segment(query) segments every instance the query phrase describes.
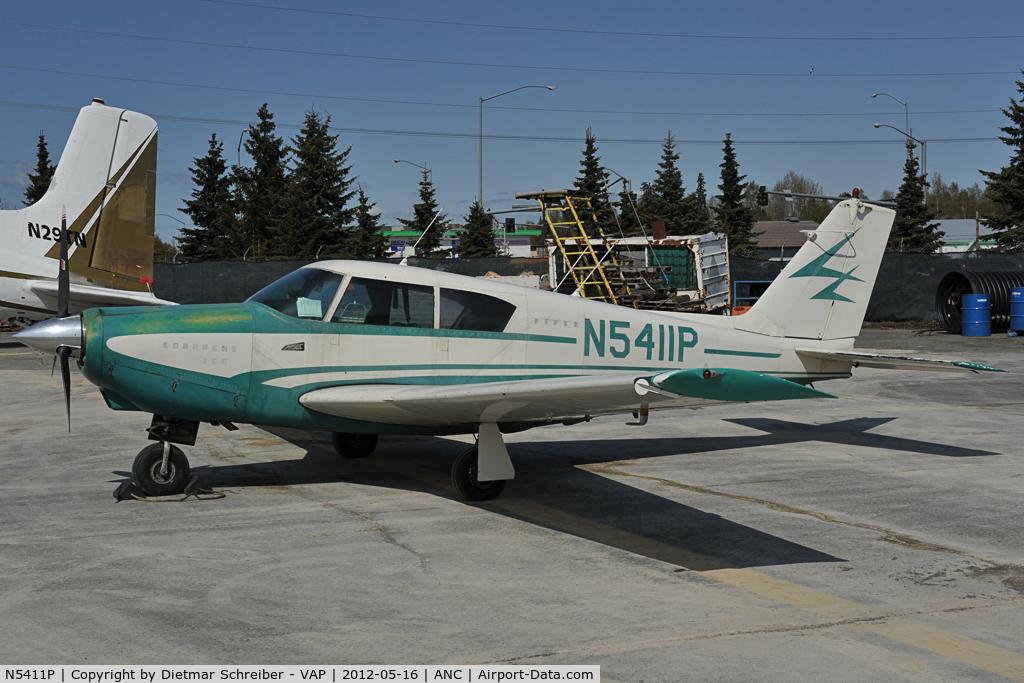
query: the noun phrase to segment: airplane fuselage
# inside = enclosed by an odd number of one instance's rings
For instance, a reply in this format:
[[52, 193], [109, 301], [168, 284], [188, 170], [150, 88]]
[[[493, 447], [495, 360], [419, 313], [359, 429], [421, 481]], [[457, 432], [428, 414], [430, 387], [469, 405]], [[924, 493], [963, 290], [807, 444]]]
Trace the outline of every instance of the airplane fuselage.
[[[101, 389], [111, 408], [143, 411], [184, 420], [236, 422], [359, 433], [472, 433], [476, 424], [400, 425], [355, 421], [316, 412], [301, 405], [300, 396], [320, 388], [364, 384], [455, 385], [634, 372], [640, 375], [687, 368], [724, 367], [755, 371], [805, 383], [849, 376], [849, 364], [809, 360], [793, 352], [810, 341], [774, 337], [733, 330], [729, 318], [642, 311], [515, 286], [414, 268], [335, 262], [318, 266], [348, 275], [337, 292], [317, 314], [326, 319], [301, 319], [257, 302], [155, 309], [131, 308], [88, 310], [84, 315], [86, 353], [82, 372]], [[401, 313], [402, 324], [375, 324], [345, 301], [359, 276], [420, 289], [422, 310], [417, 322], [415, 310], [403, 309], [396, 293], [393, 311]], [[515, 306], [502, 331], [444, 328], [445, 298], [469, 293]], [[639, 397], [632, 404], [596, 407], [593, 414], [636, 409]], [[551, 422], [575, 416], [569, 413], [549, 415]], [[844, 339], [832, 347], [851, 347]]]

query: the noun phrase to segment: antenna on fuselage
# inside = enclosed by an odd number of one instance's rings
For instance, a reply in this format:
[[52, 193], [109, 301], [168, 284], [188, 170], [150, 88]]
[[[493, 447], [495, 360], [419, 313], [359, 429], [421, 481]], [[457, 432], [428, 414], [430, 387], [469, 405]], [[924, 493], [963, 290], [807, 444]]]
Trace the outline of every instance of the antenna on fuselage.
[[[435, 215], [417, 240], [413, 247], [413, 255], [415, 253], [416, 248], [423, 237], [427, 233], [444, 209], [443, 205]], [[408, 256], [404, 256], [399, 265], [404, 266], [408, 266]]]

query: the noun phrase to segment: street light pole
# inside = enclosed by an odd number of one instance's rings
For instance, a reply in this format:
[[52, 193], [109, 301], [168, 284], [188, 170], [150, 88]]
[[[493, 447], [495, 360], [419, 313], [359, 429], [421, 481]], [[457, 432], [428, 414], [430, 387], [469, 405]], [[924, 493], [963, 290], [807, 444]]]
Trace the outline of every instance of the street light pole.
[[909, 108], [908, 103], [903, 101], [888, 93], [883, 92], [881, 93], [875, 93], [870, 95], [873, 99], [879, 95], [884, 95], [893, 99], [905, 107], [905, 127], [909, 137], [911, 129], [909, 125]]
[[[162, 216], [167, 217], [181, 224], [182, 229], [186, 226], [185, 222], [172, 215], [164, 213], [157, 213], [156, 216]], [[174, 255], [171, 262], [176, 263], [176, 257], [179, 249], [178, 244], [178, 238], [173, 236], [171, 238], [174, 244]]]
[[426, 167], [426, 165], [420, 165], [410, 161], [397, 159], [394, 159], [394, 163], [406, 163], [414, 166], [420, 169], [429, 174], [431, 183], [432, 183], [432, 170]]
[[908, 133], [888, 124], [875, 123], [873, 124], [875, 128], [885, 127], [890, 128], [906, 136], [910, 140], [914, 141], [921, 145], [922, 151], [922, 175], [927, 177], [926, 162], [926, 141], [919, 140]]
[[548, 90], [555, 90], [557, 86], [525, 85], [485, 98], [479, 98], [479, 143], [478, 166], [478, 199], [483, 207], [483, 194], [482, 173], [483, 165], [482, 158], [483, 140], [482, 117], [482, 106], [484, 102], [516, 91], [528, 88], [544, 88]]

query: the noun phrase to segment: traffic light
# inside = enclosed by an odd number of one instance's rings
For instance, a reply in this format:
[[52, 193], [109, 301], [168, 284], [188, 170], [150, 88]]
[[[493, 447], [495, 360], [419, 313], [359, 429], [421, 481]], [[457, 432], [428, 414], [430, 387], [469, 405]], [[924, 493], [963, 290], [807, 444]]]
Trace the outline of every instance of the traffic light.
[[505, 234], [515, 233], [516, 229], [514, 217], [507, 217], [505, 220]]
[[767, 206], [769, 203], [766, 186], [759, 186], [756, 197], [756, 202], [758, 206]]

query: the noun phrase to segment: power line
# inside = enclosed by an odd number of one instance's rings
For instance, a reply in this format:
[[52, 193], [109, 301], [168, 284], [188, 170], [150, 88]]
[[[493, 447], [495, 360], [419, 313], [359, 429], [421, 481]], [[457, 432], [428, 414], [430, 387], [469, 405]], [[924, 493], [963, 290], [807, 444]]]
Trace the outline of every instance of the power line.
[[712, 34], [683, 34], [575, 29], [450, 21], [408, 18], [288, 7], [224, 0], [200, 0], [208, 3], [309, 14], [398, 22], [447, 26], [571, 34], [635, 37], [758, 41], [816, 41], [839, 42], [883, 42], [993, 40], [1022, 39], [1024, 35], [954, 36], [857, 37], [755, 36]]
[[543, 71], [552, 72], [595, 73], [634, 75], [697, 76], [732, 77], [772, 77], [835, 78], [930, 77], [1018, 75], [1020, 70], [1006, 71], [889, 73], [817, 73], [813, 77], [803, 72], [712, 72], [595, 68], [523, 65], [477, 62], [470, 62], [362, 55], [304, 50], [277, 47], [253, 46], [128, 34], [0, 20], [0, 24], [58, 31], [188, 45], [274, 53], [404, 63]]
[[[901, 138], [896, 140], [875, 139], [861, 140], [733, 140], [733, 145], [754, 146], [886, 145], [905, 145], [905, 140]], [[479, 136], [476, 132], [465, 133], [363, 128], [331, 125], [330, 130], [345, 133], [477, 140]], [[248, 126], [257, 125], [256, 121], [249, 121], [163, 114], [148, 114], [157, 120], [212, 125]], [[490, 134], [483, 137], [492, 140], [525, 142], [567, 143], [580, 144], [582, 140], [576, 137], [506, 135]], [[19, 108], [77, 113], [79, 108], [54, 105], [0, 101], [0, 106]], [[600, 138], [601, 144], [637, 144], [662, 145], [665, 139], [611, 138]], [[978, 137], [974, 138], [952, 138], [928, 139], [928, 143], [970, 143], [1000, 141], [999, 137]], [[723, 140], [683, 140], [673, 138], [676, 145], [723, 145]], [[301, 128], [302, 124], [275, 123], [277, 128], [296, 130]]]
[[[1, 68], [43, 73], [177, 87], [267, 95], [375, 103], [472, 109], [477, 110], [476, 104], [447, 103], [353, 97], [332, 95], [253, 89], [216, 85], [208, 85], [116, 76], [4, 64], [0, 64]], [[503, 106], [487, 107], [498, 110], [583, 114], [656, 116], [717, 117], [876, 117], [883, 115], [876, 112], [808, 112], [790, 113], [768, 112], [761, 113], [755, 112], [732, 113], [728, 112], [682, 112], [660, 111], [576, 109]], [[977, 110], [916, 111], [914, 116], [929, 115], [997, 113], [1002, 109], [977, 109]]]

